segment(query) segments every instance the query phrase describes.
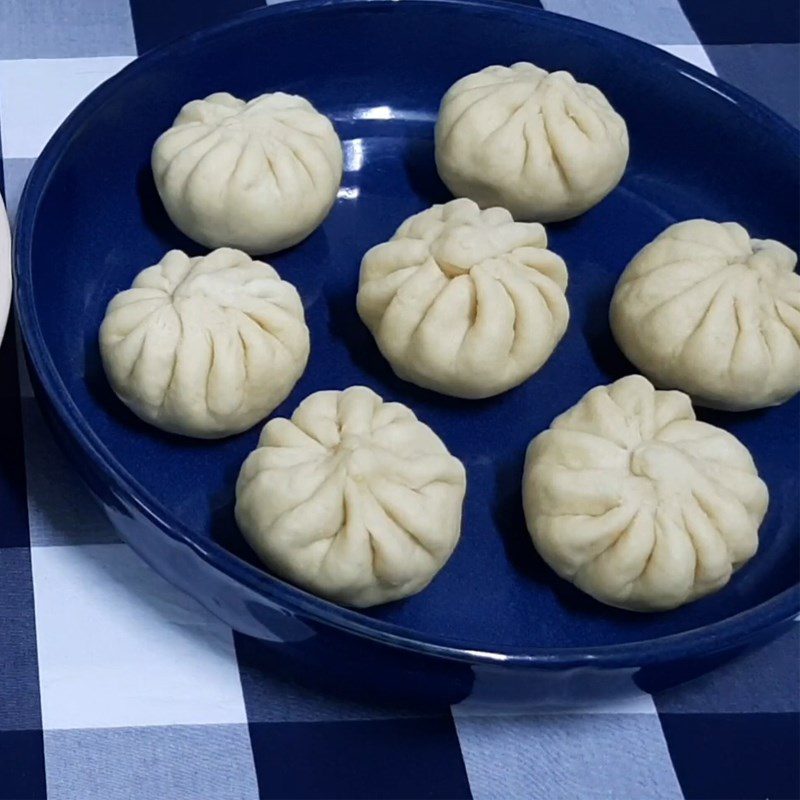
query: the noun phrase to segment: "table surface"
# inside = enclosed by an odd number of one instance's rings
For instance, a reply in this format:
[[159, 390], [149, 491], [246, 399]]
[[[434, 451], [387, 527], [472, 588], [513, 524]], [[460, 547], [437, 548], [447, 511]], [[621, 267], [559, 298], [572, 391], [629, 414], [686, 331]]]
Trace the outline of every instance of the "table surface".
[[[67, 798], [71, 800], [235, 798], [600, 798], [800, 798], [800, 624], [776, 642], [688, 685], [657, 696], [643, 694], [620, 704], [576, 713], [476, 716], [446, 708], [425, 716], [346, 702], [281, 682], [260, 670], [249, 656], [247, 642], [155, 575], [122, 543], [59, 453], [45, 428], [20, 361], [12, 325], [0, 350], [0, 783], [0, 798]], [[12, 221], [23, 183], [36, 156], [62, 119], [91, 89], [148, 49], [262, 3], [243, 0], [0, 0], [0, 179]], [[791, 0], [544, 0], [530, 4], [591, 21], [653, 43], [730, 81], [800, 126], [800, 5]]]

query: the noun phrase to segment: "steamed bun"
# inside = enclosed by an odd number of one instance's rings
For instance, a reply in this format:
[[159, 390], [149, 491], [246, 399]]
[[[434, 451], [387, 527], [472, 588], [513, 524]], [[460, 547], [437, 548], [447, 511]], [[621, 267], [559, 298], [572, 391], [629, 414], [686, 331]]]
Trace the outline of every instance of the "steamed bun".
[[797, 261], [796, 253], [777, 241], [752, 239], [742, 225], [697, 219], [672, 225], [638, 253], [621, 275], [611, 303], [610, 318], [613, 333], [624, 354], [659, 386], [686, 391], [698, 405], [731, 410], [745, 410], [780, 404], [800, 390], [800, 277], [793, 271]]
[[143, 420], [167, 431], [203, 438], [216, 438], [240, 432], [266, 416], [287, 396], [304, 370], [309, 354], [309, 335], [300, 298], [292, 284], [282, 280], [270, 265], [252, 260], [243, 252], [223, 247], [203, 257], [191, 258], [179, 250], [169, 251], [159, 263], [140, 272], [130, 289], [118, 293], [110, 302], [100, 329], [100, 350], [107, 377], [117, 396]]
[[357, 305], [360, 315], [375, 337], [381, 351], [401, 378], [448, 395], [467, 398], [480, 398], [498, 394], [526, 380], [547, 360], [566, 330], [570, 311], [565, 296], [567, 272], [563, 259], [548, 249], [545, 229], [539, 224], [514, 223], [509, 212], [498, 207], [481, 211], [472, 200], [460, 199], [428, 209], [407, 219], [390, 240], [371, 249], [362, 260]]
[[669, 610], [720, 589], [758, 549], [758, 531], [768, 506], [768, 492], [747, 449], [732, 435], [717, 427], [697, 421], [687, 395], [676, 391], [658, 391], [642, 376], [631, 376], [591, 390], [573, 407], [555, 419], [549, 429], [535, 437], [528, 448], [523, 479], [523, 502], [528, 529], [539, 553], [558, 574], [605, 604], [638, 611]]
[[627, 125], [596, 86], [577, 82], [568, 71], [549, 72], [530, 63], [520, 62], [509, 67], [494, 65], [460, 79], [444, 94], [435, 128], [436, 160], [440, 177], [455, 196], [469, 197], [482, 207], [501, 206], [510, 210], [515, 219], [545, 222], [575, 217], [600, 201], [620, 182], [629, 154]]
[[158, 192], [172, 221], [187, 236], [208, 247], [232, 246], [254, 255], [274, 252], [298, 243], [318, 227], [333, 206], [342, 175], [342, 146], [330, 122], [304, 98], [279, 92], [260, 96], [247, 102], [222, 92], [185, 104], [170, 128], [157, 139], [152, 152], [152, 168]]
[[274, 418], [266, 424], [257, 447], [243, 463], [236, 487], [236, 519], [246, 540], [275, 573], [327, 599], [362, 608], [421, 592], [445, 563], [459, 540], [462, 505], [466, 485], [465, 470], [437, 436], [404, 405], [385, 401], [366, 387], [358, 386], [341, 391], [320, 391], [303, 400], [290, 419]]

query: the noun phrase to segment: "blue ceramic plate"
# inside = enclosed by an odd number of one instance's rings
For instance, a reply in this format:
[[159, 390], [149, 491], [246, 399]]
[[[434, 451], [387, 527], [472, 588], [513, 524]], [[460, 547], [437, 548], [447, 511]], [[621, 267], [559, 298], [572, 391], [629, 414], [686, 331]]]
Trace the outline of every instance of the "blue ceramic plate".
[[[647, 45], [578, 21], [507, 3], [437, 2], [302, 2], [258, 11], [144, 56], [94, 92], [63, 124], [35, 165], [21, 204], [16, 245], [17, 293], [20, 321], [45, 410], [61, 440], [125, 537], [152, 565], [239, 629], [265, 641], [271, 654], [312, 672], [327, 653], [326, 672], [397, 688], [400, 665], [424, 675], [402, 694], [456, 697], [486, 686], [513, 699], [518, 689], [497, 689], [509, 675], [582, 666], [634, 675], [644, 667], [664, 683], [771, 632], [798, 612], [798, 399], [764, 413], [701, 413], [701, 417], [734, 433], [749, 447], [772, 495], [758, 554], [723, 591], [668, 614], [639, 615], [604, 607], [557, 578], [536, 555], [524, 527], [520, 494], [523, 453], [529, 440], [592, 387], [632, 372], [611, 338], [606, 311], [616, 278], [634, 253], [670, 223], [691, 217], [741, 221], [755, 237], [776, 238], [798, 249], [798, 133], [761, 105], [705, 73]], [[169, 436], [140, 422], [113, 396], [103, 376], [96, 338], [107, 301], [170, 247], [203, 253], [172, 226], [157, 197], [149, 167], [150, 147], [185, 102], [223, 89], [243, 98], [278, 89], [304, 95], [333, 120], [345, 147], [345, 175], [337, 204], [321, 228], [299, 246], [268, 259], [302, 294], [313, 342], [308, 370], [276, 414], [287, 415], [312, 391], [366, 383], [385, 398], [406, 403], [441, 436], [469, 471], [463, 537], [453, 557], [427, 590], [412, 598], [364, 612], [348, 611], [299, 590], [265, 573], [235, 528], [232, 507], [236, 471], [257, 440], [259, 428], [218, 443]], [[544, 368], [521, 387], [490, 400], [468, 403], [424, 391], [395, 378], [355, 312], [359, 259], [369, 247], [386, 239], [406, 216], [450, 197], [435, 173], [432, 136], [438, 101], [454, 79], [488, 65], [520, 60], [570, 72], [599, 86], [628, 123], [632, 156], [622, 183], [607, 199], [576, 220], [549, 226], [552, 247], [569, 264], [571, 320], [566, 336]]]

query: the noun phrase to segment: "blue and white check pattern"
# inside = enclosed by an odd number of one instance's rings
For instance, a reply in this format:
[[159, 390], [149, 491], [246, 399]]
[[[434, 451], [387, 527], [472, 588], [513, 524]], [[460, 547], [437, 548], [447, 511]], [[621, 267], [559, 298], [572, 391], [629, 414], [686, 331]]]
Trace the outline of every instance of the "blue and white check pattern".
[[[800, 626], [768, 647], [691, 684], [654, 698], [646, 694], [590, 712], [505, 716], [476, 715], [454, 708], [423, 716], [324, 697], [270, 677], [251, 658], [247, 642], [153, 573], [122, 543], [57, 450], [39, 414], [18, 355], [12, 325], [0, 355], [0, 798], [63, 798], [72, 800], [238, 798], [548, 798], [800, 798]], [[92, 89], [147, 49], [261, 3], [247, 0], [0, 0], [0, 137], [5, 195], [12, 222], [24, 180], [40, 149], [67, 113]], [[545, 8], [598, 23], [650, 42], [740, 86], [798, 125], [800, 16], [795, 0], [542, 0]]]

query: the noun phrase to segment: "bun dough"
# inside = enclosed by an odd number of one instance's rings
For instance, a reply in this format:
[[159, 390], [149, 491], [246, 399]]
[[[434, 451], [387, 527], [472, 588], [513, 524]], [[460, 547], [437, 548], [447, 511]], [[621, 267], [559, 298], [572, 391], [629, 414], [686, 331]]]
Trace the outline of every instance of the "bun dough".
[[758, 546], [758, 530], [768, 506], [768, 493], [747, 450], [735, 437], [721, 429], [696, 420], [689, 398], [678, 391], [658, 391], [642, 376], [631, 376], [591, 390], [573, 407], [555, 419], [550, 428], [533, 439], [527, 451], [523, 483], [523, 502], [528, 529], [539, 553], [557, 573], [603, 603], [640, 612], [671, 609], [715, 591], [726, 585], [734, 571], [754, 555]]
[[567, 285], [567, 271], [562, 258], [547, 249], [547, 236], [540, 224], [515, 223], [506, 209], [493, 208], [482, 211], [472, 200], [458, 199], [407, 218], [390, 240], [371, 249], [362, 259], [357, 309], [398, 376], [417, 384], [456, 397], [480, 398], [498, 394], [526, 380], [547, 360], [567, 328], [569, 310], [564, 293]]
[[499, 206], [509, 209], [516, 219], [545, 222], [575, 217], [600, 201], [620, 182], [629, 154], [627, 125], [596, 86], [576, 82], [570, 72], [550, 72], [523, 61], [509, 67], [493, 65], [459, 80], [444, 94], [435, 130], [437, 168], [442, 179], [454, 195], [472, 198], [482, 207]]
[[152, 169], [159, 194], [172, 221], [187, 236], [208, 247], [232, 246], [253, 254], [275, 253], [302, 240], [321, 224], [334, 203], [342, 175], [342, 145], [329, 120], [302, 97], [280, 93], [262, 95], [247, 102], [222, 92], [185, 104], [171, 127], [157, 139], [152, 152]]
[[309, 335], [300, 298], [293, 285], [281, 279], [270, 265], [252, 260], [240, 251], [224, 248], [203, 257], [191, 258], [179, 250], [169, 251], [159, 263], [139, 273], [131, 289], [118, 293], [111, 301], [100, 329], [100, 350], [106, 374], [116, 394], [143, 420], [167, 431], [203, 438], [216, 438], [240, 432], [266, 416], [287, 396], [304, 370], [309, 354]]
[[277, 574], [321, 596], [350, 606], [365, 607], [409, 596], [423, 590], [448, 559], [459, 538], [466, 479], [463, 465], [449, 453], [442, 441], [403, 404], [386, 402], [368, 388], [357, 386], [341, 391], [322, 391], [311, 395], [298, 406], [291, 419], [274, 418], [266, 424], [257, 447], [245, 460], [236, 487], [236, 516], [241, 532], [263, 561]]
[[777, 241], [752, 239], [740, 224], [693, 220], [672, 225], [638, 253], [621, 275], [611, 303], [610, 320], [615, 339], [627, 357], [658, 385], [687, 391], [697, 404], [729, 410], [744, 410], [780, 404], [800, 390], [800, 277], [793, 271], [797, 261], [796, 253]]

